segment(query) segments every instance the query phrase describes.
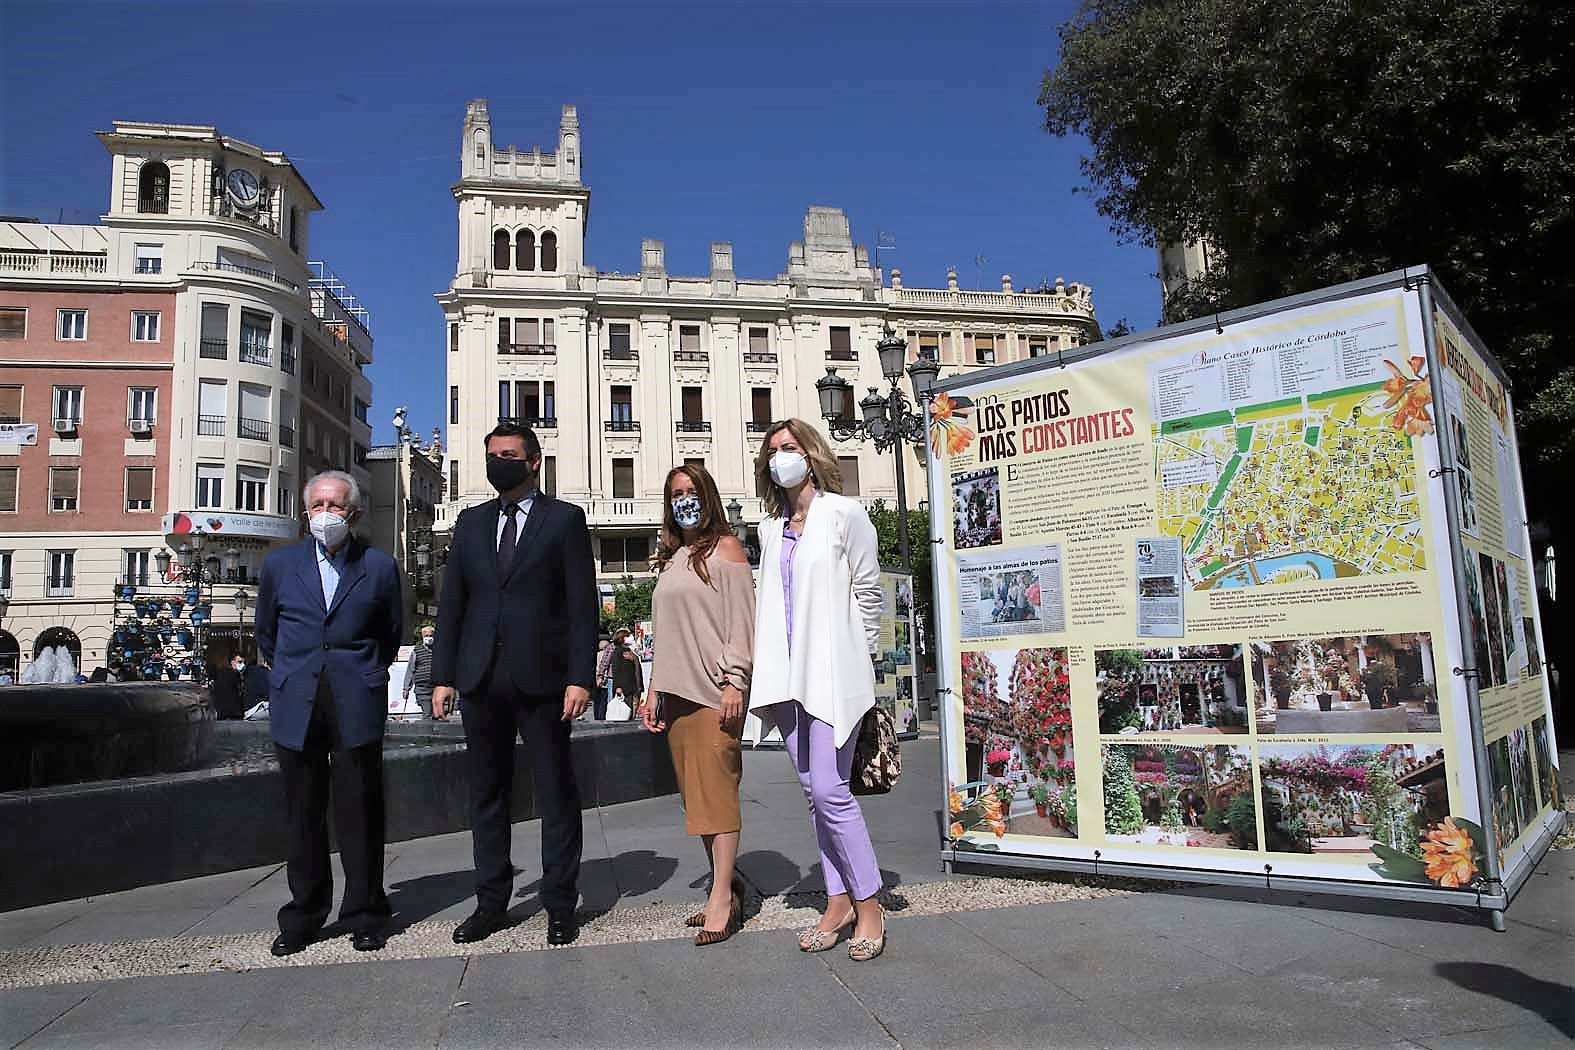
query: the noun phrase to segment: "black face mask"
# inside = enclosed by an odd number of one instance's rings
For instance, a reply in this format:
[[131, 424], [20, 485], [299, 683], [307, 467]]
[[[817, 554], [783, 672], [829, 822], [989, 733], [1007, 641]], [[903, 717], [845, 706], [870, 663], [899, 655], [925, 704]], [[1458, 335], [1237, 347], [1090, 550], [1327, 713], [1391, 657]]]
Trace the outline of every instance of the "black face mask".
[[486, 475], [490, 484], [501, 493], [515, 490], [534, 478], [534, 472], [525, 458], [510, 459], [487, 455], [486, 460]]

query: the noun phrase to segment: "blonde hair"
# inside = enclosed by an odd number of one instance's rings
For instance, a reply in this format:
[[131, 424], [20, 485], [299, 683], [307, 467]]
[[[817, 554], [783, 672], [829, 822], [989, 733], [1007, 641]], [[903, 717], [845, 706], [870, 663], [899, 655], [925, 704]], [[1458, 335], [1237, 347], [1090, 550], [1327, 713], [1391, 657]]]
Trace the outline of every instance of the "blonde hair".
[[843, 488], [842, 475], [829, 443], [816, 426], [795, 418], [773, 423], [764, 436], [755, 460], [755, 476], [757, 493], [770, 517], [788, 518], [792, 512], [786, 491], [773, 480], [770, 471], [770, 462], [773, 454], [772, 439], [783, 430], [789, 431], [807, 459], [810, 470], [810, 478], [820, 491], [842, 494]]

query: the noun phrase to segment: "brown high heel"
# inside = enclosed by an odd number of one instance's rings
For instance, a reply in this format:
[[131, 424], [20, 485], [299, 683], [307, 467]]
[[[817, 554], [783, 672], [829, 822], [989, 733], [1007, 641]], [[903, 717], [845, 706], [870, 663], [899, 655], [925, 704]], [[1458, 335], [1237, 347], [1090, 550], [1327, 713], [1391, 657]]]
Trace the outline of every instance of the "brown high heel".
[[732, 896], [728, 921], [722, 931], [713, 931], [702, 928], [694, 937], [693, 943], [698, 947], [720, 943], [729, 939], [742, 928], [742, 898], [735, 892]]
[[[704, 908], [684, 920], [684, 926], [691, 928], [703, 928], [706, 920]], [[741, 904], [744, 893], [743, 883], [736, 876], [729, 882], [733, 898]]]

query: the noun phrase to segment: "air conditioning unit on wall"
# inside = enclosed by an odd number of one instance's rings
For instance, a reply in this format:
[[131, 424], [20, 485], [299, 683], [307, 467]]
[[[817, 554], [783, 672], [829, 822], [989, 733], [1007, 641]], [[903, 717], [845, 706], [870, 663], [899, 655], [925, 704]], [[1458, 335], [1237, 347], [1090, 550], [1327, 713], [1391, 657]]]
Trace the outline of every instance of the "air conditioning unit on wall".
[[76, 421], [71, 419], [55, 419], [53, 422], [53, 429], [55, 433], [60, 434], [71, 433], [75, 431], [78, 425]]
[[144, 419], [131, 419], [128, 425], [131, 433], [137, 435], [145, 435], [151, 433], [152, 427], [151, 421]]

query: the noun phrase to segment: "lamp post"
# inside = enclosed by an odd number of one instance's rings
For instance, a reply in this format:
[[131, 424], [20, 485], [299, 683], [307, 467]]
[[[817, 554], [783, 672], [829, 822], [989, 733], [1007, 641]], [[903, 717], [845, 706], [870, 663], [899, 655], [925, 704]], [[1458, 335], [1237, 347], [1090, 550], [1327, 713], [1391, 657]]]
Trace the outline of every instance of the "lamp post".
[[244, 641], [245, 621], [245, 614], [250, 601], [250, 596], [248, 591], [243, 587], [237, 589], [233, 597], [233, 604], [236, 610], [238, 619], [237, 650], [239, 651]]
[[[861, 418], [855, 419], [843, 414], [843, 405], [853, 390], [852, 384], [828, 366], [827, 374], [815, 383], [822, 415], [835, 438], [847, 440], [871, 438], [878, 453], [892, 448], [894, 455], [899, 543], [903, 573], [912, 573], [912, 563], [906, 501], [904, 447], [906, 443], [922, 444], [927, 438], [926, 407], [932, 395], [941, 366], [925, 354], [904, 369], [908, 344], [887, 324], [876, 346], [882, 372], [890, 387], [884, 397], [875, 386], [859, 403]], [[899, 384], [905, 370], [912, 387], [915, 403], [910, 403]]]
[[747, 526], [744, 518], [742, 505], [738, 499], [734, 498], [729, 500], [725, 506], [728, 524], [734, 536], [742, 543], [747, 533]]

